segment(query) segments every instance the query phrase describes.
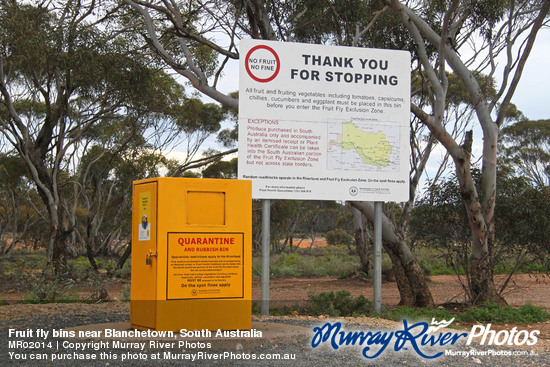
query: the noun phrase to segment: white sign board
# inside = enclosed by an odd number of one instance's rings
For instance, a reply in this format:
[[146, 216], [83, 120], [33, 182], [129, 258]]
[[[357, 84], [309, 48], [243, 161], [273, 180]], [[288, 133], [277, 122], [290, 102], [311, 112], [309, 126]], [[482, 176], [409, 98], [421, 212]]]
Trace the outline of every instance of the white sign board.
[[349, 200], [372, 201], [407, 201], [409, 197], [410, 69], [410, 54], [404, 51], [358, 48], [250, 40], [242, 40], [240, 46], [239, 129], [239, 149], [238, 170], [239, 178], [253, 180], [253, 198], [274, 199]]

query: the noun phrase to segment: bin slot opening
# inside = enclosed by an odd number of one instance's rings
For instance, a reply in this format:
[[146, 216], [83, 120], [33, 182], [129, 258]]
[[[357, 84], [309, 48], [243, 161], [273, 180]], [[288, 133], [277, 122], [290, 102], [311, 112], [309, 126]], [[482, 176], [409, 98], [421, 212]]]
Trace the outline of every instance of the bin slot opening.
[[203, 191], [187, 191], [187, 225], [226, 225], [225, 214], [226, 210], [225, 205], [225, 192]]

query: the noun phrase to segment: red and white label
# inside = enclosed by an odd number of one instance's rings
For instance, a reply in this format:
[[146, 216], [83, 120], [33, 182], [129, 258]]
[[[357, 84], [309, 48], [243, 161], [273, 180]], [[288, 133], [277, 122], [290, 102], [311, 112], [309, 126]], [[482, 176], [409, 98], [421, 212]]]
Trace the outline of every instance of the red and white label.
[[272, 81], [278, 74], [280, 70], [280, 60], [277, 54], [271, 47], [264, 45], [259, 45], [252, 48], [247, 54], [245, 60], [245, 64], [248, 75], [254, 80], [258, 82], [264, 83]]

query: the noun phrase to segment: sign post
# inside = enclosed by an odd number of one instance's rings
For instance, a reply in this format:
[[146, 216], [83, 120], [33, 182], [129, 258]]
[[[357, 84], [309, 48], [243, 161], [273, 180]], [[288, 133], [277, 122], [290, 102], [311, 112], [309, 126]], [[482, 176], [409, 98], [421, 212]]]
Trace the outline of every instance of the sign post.
[[374, 247], [373, 292], [373, 296], [374, 310], [376, 314], [380, 315], [381, 311], [381, 287], [382, 265], [382, 202], [374, 202]]
[[269, 315], [269, 286], [270, 264], [270, 213], [271, 203], [269, 199], [264, 199], [262, 202], [262, 253], [261, 288], [261, 308], [260, 310], [262, 315]]
[[[385, 201], [407, 201], [409, 197], [410, 71], [410, 54], [405, 51], [345, 47], [253, 40], [242, 40], [240, 46], [239, 129], [239, 158], [238, 165], [239, 179], [252, 179], [252, 197], [258, 199]], [[262, 288], [269, 283], [262, 280]]]

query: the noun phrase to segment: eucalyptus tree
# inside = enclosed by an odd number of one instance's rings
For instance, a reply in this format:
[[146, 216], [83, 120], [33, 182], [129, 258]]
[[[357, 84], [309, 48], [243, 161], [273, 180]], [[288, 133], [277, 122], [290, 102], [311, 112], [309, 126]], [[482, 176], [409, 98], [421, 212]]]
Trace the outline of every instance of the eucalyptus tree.
[[[92, 266], [96, 268], [94, 258], [95, 254], [111, 255], [118, 247], [118, 243], [129, 243], [130, 231], [129, 215], [131, 208], [131, 193], [132, 181], [162, 175], [160, 168], [167, 165], [165, 151], [172, 146], [186, 147], [184, 164], [189, 162], [195, 155], [206, 138], [219, 130], [224, 114], [219, 106], [186, 97], [183, 88], [164, 72], [157, 72], [155, 85], [161, 85], [155, 98], [157, 102], [154, 106], [148, 107], [148, 112], [140, 116], [141, 123], [137, 126], [128, 121], [128, 116], [102, 121], [94, 126], [83, 136], [78, 145], [82, 154], [75, 161], [72, 209], [68, 211], [71, 222], [75, 230], [73, 234], [78, 243], [85, 244], [86, 252]], [[80, 208], [84, 209], [85, 216], [75, 215]]]
[[[186, 79], [200, 92], [233, 109], [238, 107], [238, 99], [219, 90], [217, 84], [227, 62], [239, 58], [237, 46], [240, 38], [309, 42], [368, 47], [382, 47], [404, 49], [412, 51], [415, 75], [423, 80], [413, 92], [411, 108], [416, 120], [429, 130], [424, 137], [412, 136], [414, 157], [411, 175], [411, 193], [413, 198], [431, 150], [436, 142], [442, 145], [455, 165], [464, 203], [467, 208], [473, 244], [470, 293], [474, 302], [493, 300], [504, 302], [495, 290], [490, 265], [490, 249], [494, 234], [494, 208], [496, 184], [496, 145], [499, 127], [505, 119], [507, 110], [538, 32], [547, 20], [549, 1], [507, 1], [495, 0], [480, 2], [454, 0], [449, 3], [440, 1], [349, 0], [327, 1], [269, 1], [255, 0], [170, 2], [151, 0], [124, 0], [134, 12], [125, 18], [141, 22], [136, 29], [166, 64]], [[433, 301], [417, 262], [406, 243], [407, 215], [400, 217], [400, 230], [388, 211], [383, 227], [384, 244], [396, 271], [403, 304], [432, 305]], [[482, 184], [478, 190], [473, 183], [471, 168], [473, 137], [471, 132], [460, 135], [461, 129], [448, 118], [447, 110], [454, 93], [465, 96], [483, 135], [482, 162]], [[486, 93], [484, 82], [496, 79], [499, 62], [505, 64], [500, 74], [501, 81], [494, 93]], [[372, 203], [358, 202], [353, 205], [369, 218], [373, 217]], [[211, 61], [214, 53], [218, 64], [204, 63], [205, 55]], [[457, 82], [451, 84], [449, 75], [453, 75]], [[410, 210], [410, 203], [404, 206], [405, 214]], [[425, 130], [415, 126], [415, 134]], [[479, 78], [483, 70], [487, 78]]]
[[[469, 290], [474, 303], [489, 301], [505, 302], [495, 289], [491, 264], [491, 251], [495, 238], [495, 214], [497, 163], [497, 144], [499, 129], [505, 120], [510, 104], [539, 31], [548, 21], [550, 1], [486, 1], [482, 2], [454, 1], [450, 3], [421, 1], [406, 4], [389, 0], [383, 2], [399, 17], [413, 39], [419, 57], [418, 62], [428, 77], [427, 81], [433, 94], [429, 109], [412, 104], [412, 111], [430, 130], [434, 136], [446, 149], [454, 163], [461, 197], [465, 206], [472, 237], [472, 247]], [[462, 142], [452, 137], [448, 129], [442, 124], [450, 84], [447, 72], [448, 67], [457, 76], [475, 110], [476, 124], [482, 132], [483, 137], [481, 153], [481, 184], [476, 187], [472, 173], [473, 130], [465, 133]], [[500, 86], [495, 86], [496, 94], [488, 94], [476, 76], [482, 69], [490, 79], [500, 75]], [[435, 49], [438, 54], [435, 60], [429, 57], [429, 49]], [[499, 61], [505, 65], [502, 69], [498, 68]], [[475, 50], [468, 50], [468, 46], [474, 46]]]
[[[76, 224], [70, 219], [72, 206], [67, 201], [67, 186], [75, 181], [71, 171], [93, 141], [103, 146], [106, 152], [121, 154], [120, 149], [130, 143], [146, 149], [144, 135], [153, 133], [159, 139], [165, 139], [158, 126], [168, 122], [176, 127], [171, 130], [172, 134], [202, 131], [201, 136], [217, 131], [222, 114], [218, 106], [206, 106], [201, 102], [185, 97], [182, 88], [173, 82], [172, 78], [160, 71], [153, 59], [136, 49], [130, 38], [108, 26], [104, 21], [108, 17], [95, 1], [33, 2], [20, 3], [6, 0], [2, 0], [0, 8], [0, 132], [4, 141], [23, 159], [40, 197], [47, 209], [49, 226], [48, 261], [59, 274], [66, 263], [66, 243]], [[195, 114], [209, 115], [203, 119], [190, 119], [193, 113], [185, 115], [182, 109], [191, 105]], [[82, 182], [83, 187], [89, 186], [92, 181]], [[90, 172], [89, 168], [83, 167], [83, 172]]]
[[[529, 264], [543, 268], [548, 266], [548, 255], [550, 250], [547, 229], [550, 224], [550, 203], [547, 190], [543, 187], [534, 186], [527, 177], [517, 177], [506, 167], [500, 170], [497, 179], [499, 188], [496, 198], [495, 217], [496, 225], [499, 229], [495, 234], [491, 259], [492, 265], [510, 268], [508, 275], [497, 286], [498, 293], [502, 294], [516, 270]], [[461, 196], [456, 177], [448, 177], [432, 186], [429, 193], [418, 200], [415, 207], [410, 226], [413, 241], [428, 245], [433, 249], [440, 252], [448, 265], [454, 269], [466, 294], [469, 294], [470, 273], [468, 270], [471, 265], [469, 255], [472, 251], [471, 234], [468, 225], [468, 218]], [[481, 177], [479, 170], [475, 170], [473, 174], [477, 186], [479, 186]], [[430, 227], [424, 224], [431, 223]]]
[[503, 158], [508, 160], [512, 167], [519, 175], [530, 179], [536, 185], [540, 187], [550, 186], [550, 119], [532, 121], [532, 120], [523, 119], [514, 124], [506, 127], [502, 131], [502, 136], [501, 140], [503, 147]]
[[[39, 223], [42, 218], [41, 211], [42, 207], [36, 203], [36, 193], [33, 188], [28, 179], [28, 171], [24, 162], [16, 155], [3, 152], [0, 156], [0, 236], [3, 240], [0, 243], [0, 255], [4, 255], [9, 259], [13, 253], [16, 245], [25, 239], [29, 231]], [[7, 237], [12, 241], [8, 244]]]

